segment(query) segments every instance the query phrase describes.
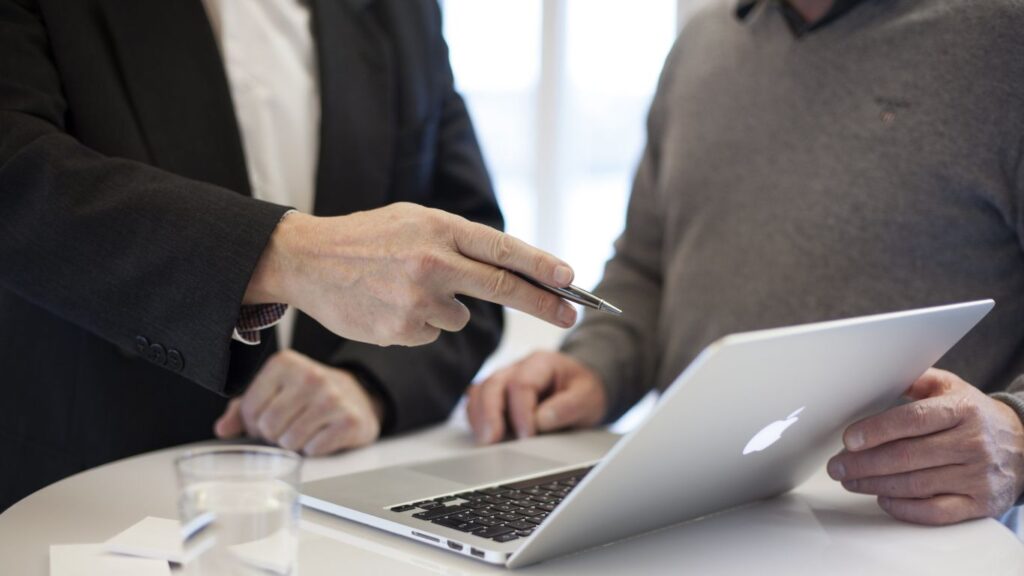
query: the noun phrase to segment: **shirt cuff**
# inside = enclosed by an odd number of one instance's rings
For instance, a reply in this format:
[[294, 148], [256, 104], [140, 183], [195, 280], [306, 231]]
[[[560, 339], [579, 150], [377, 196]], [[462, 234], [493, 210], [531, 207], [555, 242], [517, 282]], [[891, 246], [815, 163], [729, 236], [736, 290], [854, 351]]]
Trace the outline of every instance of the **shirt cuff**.
[[261, 331], [274, 326], [280, 322], [288, 308], [288, 304], [275, 304], [242, 305], [232, 336], [232, 339], [247, 345], [257, 345], [261, 343]]

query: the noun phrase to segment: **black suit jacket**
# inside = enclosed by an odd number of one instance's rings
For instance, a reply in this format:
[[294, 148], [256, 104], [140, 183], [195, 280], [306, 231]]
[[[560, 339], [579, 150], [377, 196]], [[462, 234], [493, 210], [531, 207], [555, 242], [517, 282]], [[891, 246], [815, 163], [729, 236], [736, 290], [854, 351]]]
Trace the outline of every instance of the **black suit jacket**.
[[[230, 339], [248, 279], [284, 208], [252, 199], [225, 72], [200, 0], [0, 0], [0, 442], [5, 456], [0, 468], [0, 510], [45, 484], [88, 467], [139, 452], [210, 437], [212, 423], [225, 407], [225, 396], [240, 392], [275, 346], [272, 334], [258, 347], [247, 347]], [[428, 0], [312, 0], [313, 23], [318, 52], [323, 109], [315, 213], [333, 216], [404, 200], [437, 207], [498, 227], [503, 225], [465, 106], [454, 89], [437, 4]], [[389, 406], [387, 432], [401, 431], [444, 418], [500, 337], [501, 314], [494, 305], [468, 301], [474, 318], [464, 332], [444, 335], [433, 345], [415, 349], [378, 347], [342, 340], [305, 316], [297, 324], [294, 347], [322, 362], [353, 368], [382, 394]]]

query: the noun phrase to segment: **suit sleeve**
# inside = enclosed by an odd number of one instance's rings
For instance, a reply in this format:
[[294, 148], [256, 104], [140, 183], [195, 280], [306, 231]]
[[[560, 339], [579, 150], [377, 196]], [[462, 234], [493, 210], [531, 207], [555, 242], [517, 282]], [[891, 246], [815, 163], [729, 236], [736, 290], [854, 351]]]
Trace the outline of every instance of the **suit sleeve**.
[[624, 231], [616, 241], [614, 254], [606, 265], [603, 278], [594, 292], [623, 309], [624, 313], [618, 316], [587, 310], [583, 322], [566, 338], [561, 350], [595, 371], [602, 380], [608, 402], [606, 421], [615, 421], [652, 388], [660, 356], [655, 337], [661, 311], [663, 274], [662, 267], [664, 220], [659, 200], [659, 178], [663, 161], [661, 154], [662, 127], [666, 124], [666, 102], [673, 56], [669, 54], [647, 121], [648, 141], [636, 172], [630, 197]]
[[[349, 341], [344, 344], [331, 360], [333, 365], [353, 368], [363, 383], [380, 394], [387, 405], [387, 415], [383, 428], [385, 433], [401, 432], [445, 420], [483, 363], [497, 346], [504, 323], [500, 306], [460, 296], [472, 315], [469, 324], [459, 333], [444, 332], [434, 344], [414, 348], [382, 347]], [[503, 228], [503, 221], [466, 106], [456, 91], [438, 23], [433, 33], [443, 47], [438, 72], [445, 87], [437, 139], [432, 195], [423, 203], [499, 229]]]
[[230, 341], [248, 279], [274, 227], [286, 209], [253, 200], [229, 190], [180, 177], [138, 162], [105, 156], [79, 142], [67, 131], [66, 120], [74, 115], [63, 97], [59, 74], [49, 54], [47, 32], [35, 3], [30, 0], [0, 0], [0, 263], [0, 287], [127, 350], [132, 351], [211, 390], [228, 394], [247, 382], [269, 348], [245, 350]]

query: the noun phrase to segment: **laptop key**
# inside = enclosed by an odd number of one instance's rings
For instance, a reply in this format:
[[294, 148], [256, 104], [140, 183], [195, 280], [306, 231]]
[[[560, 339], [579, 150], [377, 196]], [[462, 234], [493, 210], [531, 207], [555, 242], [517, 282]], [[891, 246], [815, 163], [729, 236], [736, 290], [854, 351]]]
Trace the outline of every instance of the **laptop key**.
[[495, 526], [502, 525], [502, 521], [496, 520], [489, 518], [477, 518], [473, 520], [476, 523], [486, 527], [491, 527]]
[[534, 530], [531, 529], [527, 530], [521, 530], [517, 531], [517, 534], [521, 537], [526, 537], [530, 536], [533, 532], [533, 531]]
[[511, 492], [511, 491], [501, 495], [501, 498], [512, 500], [524, 500], [530, 498], [530, 495], [522, 492]]
[[541, 524], [544, 518], [542, 517], [538, 517], [534, 518], [528, 518], [524, 521], [534, 525], [538, 525]]
[[442, 505], [440, 503], [430, 500], [427, 501], [423, 501], [415, 503], [414, 506], [425, 510], [429, 510], [437, 507]]
[[470, 512], [470, 516], [485, 517], [489, 517], [494, 516], [499, 513], [492, 510], [484, 509], [478, 509]]
[[450, 528], [456, 529], [460, 526], [467, 524], [465, 521], [453, 518], [440, 518], [432, 521], [432, 523], [442, 526]]
[[392, 512], [404, 512], [418, 508], [413, 505], [401, 505], [390, 508]]
[[451, 501], [456, 499], [456, 496], [441, 496], [443, 497], [434, 498], [434, 501], [439, 503], [443, 503]]
[[521, 509], [516, 513], [529, 517], [533, 517], [546, 514], [544, 512], [539, 510], [533, 509]]
[[551, 512], [555, 509], [555, 505], [549, 504], [542, 504], [536, 507], [539, 509], [542, 510], [549, 512]]
[[473, 522], [468, 522], [470, 523], [465, 523], [455, 528], [457, 530], [464, 532], [474, 532], [488, 527], [482, 524]]
[[491, 509], [499, 512], [512, 513], [516, 512], [519, 508], [504, 504], [497, 504], [499, 505], [492, 506]]
[[497, 536], [512, 533], [516, 530], [503, 526], [499, 525], [486, 528], [472, 533], [476, 536], [489, 539]]
[[517, 530], [529, 530], [534, 528], [534, 524], [522, 521], [514, 521], [506, 523], [506, 526], [513, 528]]
[[500, 543], [508, 542], [519, 538], [519, 535], [514, 532], [505, 534], [493, 537], [492, 539]]
[[416, 518], [429, 521], [456, 513], [458, 510], [458, 506], [451, 506], [447, 507], [439, 505], [440, 506], [412, 515]]
[[510, 513], [505, 513], [507, 514], [502, 514], [496, 517], [499, 519], [510, 522], [520, 520], [524, 518], [524, 516], [518, 514]]

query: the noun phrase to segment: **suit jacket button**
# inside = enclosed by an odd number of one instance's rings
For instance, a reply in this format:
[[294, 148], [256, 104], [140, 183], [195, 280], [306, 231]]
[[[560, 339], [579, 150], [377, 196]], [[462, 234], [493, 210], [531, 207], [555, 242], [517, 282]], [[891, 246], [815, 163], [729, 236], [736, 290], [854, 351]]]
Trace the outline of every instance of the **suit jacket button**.
[[163, 365], [166, 363], [167, 357], [164, 347], [159, 344], [150, 344], [147, 357], [150, 361], [159, 365]]
[[182, 372], [184, 365], [184, 361], [180, 352], [175, 349], [169, 349], [166, 354], [167, 364], [168, 368], [176, 372]]
[[135, 342], [135, 351], [141, 356], [147, 355], [149, 348], [150, 344], [147, 338], [141, 335], [136, 337]]

